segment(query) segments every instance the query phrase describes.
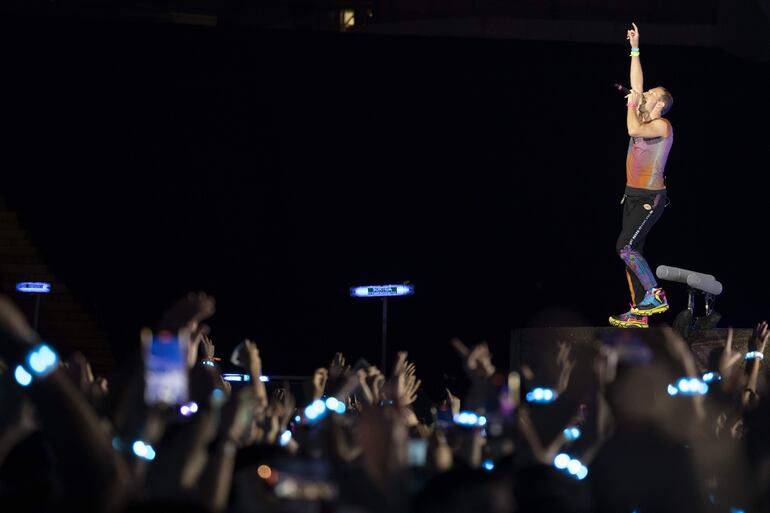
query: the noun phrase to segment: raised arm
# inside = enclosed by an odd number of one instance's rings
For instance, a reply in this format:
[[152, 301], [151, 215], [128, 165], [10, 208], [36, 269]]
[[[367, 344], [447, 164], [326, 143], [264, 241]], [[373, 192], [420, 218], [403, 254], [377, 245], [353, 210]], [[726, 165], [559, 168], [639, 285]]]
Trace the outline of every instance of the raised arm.
[[112, 447], [109, 438], [98, 417], [76, 387], [59, 361], [54, 349], [42, 342], [15, 305], [4, 296], [0, 296], [0, 356], [8, 362], [20, 389], [36, 408], [37, 416], [57, 462], [68, 509], [79, 511], [113, 512], [123, 510], [133, 491], [133, 485], [128, 469]]
[[643, 92], [643, 76], [639, 53], [639, 32], [635, 23], [632, 23], [633, 29], [627, 31], [627, 38], [630, 44], [631, 50], [630, 81], [631, 89], [636, 91]]

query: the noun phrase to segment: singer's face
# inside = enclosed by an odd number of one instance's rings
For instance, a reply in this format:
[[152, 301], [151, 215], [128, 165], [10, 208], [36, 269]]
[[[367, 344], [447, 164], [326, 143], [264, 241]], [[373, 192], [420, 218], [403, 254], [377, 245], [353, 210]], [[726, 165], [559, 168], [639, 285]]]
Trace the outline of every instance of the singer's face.
[[662, 90], [658, 88], [654, 88], [644, 93], [640, 107], [640, 110], [648, 112], [653, 110], [660, 98], [662, 94]]

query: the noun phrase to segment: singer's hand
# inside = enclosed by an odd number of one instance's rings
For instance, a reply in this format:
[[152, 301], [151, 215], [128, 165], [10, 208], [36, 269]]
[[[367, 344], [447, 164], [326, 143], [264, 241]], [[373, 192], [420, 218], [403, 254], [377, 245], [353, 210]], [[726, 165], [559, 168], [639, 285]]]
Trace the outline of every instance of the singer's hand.
[[633, 103], [637, 105], [637, 106], [641, 105], [643, 94], [640, 92], [635, 90], [631, 90], [627, 96], [626, 94], [627, 104]]
[[632, 48], [639, 48], [639, 32], [637, 26], [632, 22], [633, 29], [627, 31], [627, 38]]

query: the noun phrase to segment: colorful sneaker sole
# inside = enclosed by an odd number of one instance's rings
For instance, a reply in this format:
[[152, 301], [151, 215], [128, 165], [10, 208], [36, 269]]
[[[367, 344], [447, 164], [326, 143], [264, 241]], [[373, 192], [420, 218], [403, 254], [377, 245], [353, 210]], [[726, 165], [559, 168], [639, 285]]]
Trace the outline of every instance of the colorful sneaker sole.
[[631, 307], [631, 313], [638, 315], [648, 315], [646, 316], [662, 313], [669, 309], [668, 302], [663, 304], [659, 305], [649, 309], [640, 309], [636, 307]]
[[648, 328], [649, 326], [647, 322], [640, 321], [624, 320], [617, 319], [611, 316], [610, 315], [609, 320], [610, 325], [615, 327], [626, 328]]

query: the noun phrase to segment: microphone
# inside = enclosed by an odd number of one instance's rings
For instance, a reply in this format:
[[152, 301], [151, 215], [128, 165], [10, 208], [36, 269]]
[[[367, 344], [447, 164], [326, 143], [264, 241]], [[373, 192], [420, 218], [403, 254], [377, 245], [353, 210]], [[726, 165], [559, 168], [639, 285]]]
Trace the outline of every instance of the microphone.
[[688, 274], [686, 281], [687, 285], [691, 287], [713, 295], [717, 295], [721, 294], [723, 287], [721, 283], [712, 278], [708, 278], [707, 275], [702, 275], [698, 273], [694, 273], [689, 275]]
[[614, 86], [617, 90], [622, 92], [625, 94], [629, 94], [630, 92], [631, 91], [622, 85], [617, 83], [615, 83]]
[[707, 279], [715, 280], [714, 276], [685, 269], [663, 265], [659, 265], [656, 270], [657, 277], [661, 279], [683, 283], [686, 283], [689, 275], [697, 274], [702, 276]]
[[712, 275], [697, 272], [681, 268], [660, 265], [656, 270], [656, 274], [659, 279], [677, 282], [686, 284], [692, 288], [715, 295], [721, 294], [723, 287], [721, 283]]

